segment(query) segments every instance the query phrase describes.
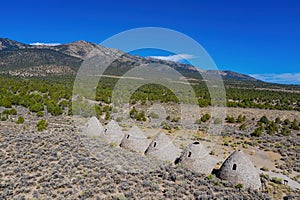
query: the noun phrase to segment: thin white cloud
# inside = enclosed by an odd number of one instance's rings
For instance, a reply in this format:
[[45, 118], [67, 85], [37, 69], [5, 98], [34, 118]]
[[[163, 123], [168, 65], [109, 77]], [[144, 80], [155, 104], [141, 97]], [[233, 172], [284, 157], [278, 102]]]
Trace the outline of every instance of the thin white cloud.
[[39, 46], [37, 45], [51, 46], [56, 46], [61, 44], [59, 43], [46, 43], [36, 42], [34, 43], [30, 43], [30, 45]]
[[149, 57], [157, 59], [170, 61], [177, 62], [188, 59], [195, 58], [195, 56], [187, 54], [176, 54], [178, 55], [162, 56], [149, 56]]
[[300, 73], [283, 73], [279, 74], [273, 73], [269, 73], [271, 74], [253, 74], [249, 75], [257, 79], [267, 82], [275, 83], [288, 84], [296, 84], [300, 85]]

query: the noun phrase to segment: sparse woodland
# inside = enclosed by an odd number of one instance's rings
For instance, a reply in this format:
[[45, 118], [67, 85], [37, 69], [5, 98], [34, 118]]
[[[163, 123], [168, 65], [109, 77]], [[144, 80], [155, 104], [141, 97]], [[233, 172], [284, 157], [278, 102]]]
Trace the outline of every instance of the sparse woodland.
[[[227, 115], [225, 119], [214, 118], [206, 109], [214, 104], [206, 84], [197, 71], [188, 69], [189, 65], [136, 57], [127, 54], [119, 55], [117, 51], [106, 49], [101, 50], [113, 56], [120, 56], [104, 74], [112, 77], [101, 77], [97, 87], [92, 88], [96, 98], [85, 96], [85, 88], [81, 88], [83, 96], [77, 96], [72, 102], [74, 76], [83, 59], [94, 46], [90, 43], [82, 41], [67, 45], [62, 45], [48, 49], [36, 49], [26, 46], [22, 49], [17, 45], [0, 52], [0, 125], [0, 198], [19, 199], [75, 198], [80, 199], [94, 198], [107, 199], [175, 198], [208, 199], [278, 199], [288, 195], [293, 195], [295, 199], [300, 198], [299, 190], [295, 190], [283, 184], [282, 178], [268, 176], [267, 172], [274, 172], [282, 174], [299, 183], [300, 177], [300, 141], [299, 137], [300, 117], [300, 86], [272, 84], [252, 80], [240, 74], [236, 79], [223, 76], [226, 93], [224, 101], [229, 109], [238, 110]], [[105, 124], [112, 119], [121, 124], [131, 121], [137, 124], [142, 125], [156, 120], [160, 122], [156, 128], [164, 129], [170, 135], [182, 129], [179, 108], [180, 103], [190, 103], [191, 99], [190, 92], [195, 92], [198, 106], [204, 110], [199, 117], [191, 123], [197, 127], [197, 132], [191, 136], [192, 140], [202, 141], [210, 123], [225, 125], [221, 135], [220, 145], [224, 152], [212, 149], [209, 155], [222, 157], [236, 149], [257, 149], [278, 154], [280, 159], [274, 159], [274, 168], [270, 169], [261, 165], [261, 176], [264, 188], [259, 192], [244, 189], [242, 184], [232, 185], [211, 175], [206, 176], [189, 171], [180, 166], [174, 167], [167, 163], [161, 163], [130, 152], [121, 150], [113, 145], [105, 145], [106, 151], [96, 160], [81, 142], [83, 138], [73, 123], [73, 115], [80, 115], [87, 118], [94, 115]], [[181, 82], [172, 83], [179, 91], [180, 99], [168, 88], [158, 84], [146, 84], [136, 90], [129, 99], [130, 109], [128, 116], [119, 117], [117, 103], [112, 101], [113, 91], [121, 76], [133, 67], [145, 63], [158, 63], [172, 67], [188, 78], [193, 91], [187, 91]], [[165, 116], [148, 109], [156, 103], [166, 108]], [[99, 146], [95, 142], [94, 151], [99, 153]], [[121, 164], [123, 170], [111, 168]], [[254, 115], [240, 112], [252, 110]], [[148, 167], [153, 169], [136, 169], [136, 167]], [[276, 116], [269, 114], [276, 112]], [[126, 88], [121, 85], [121, 90]]]

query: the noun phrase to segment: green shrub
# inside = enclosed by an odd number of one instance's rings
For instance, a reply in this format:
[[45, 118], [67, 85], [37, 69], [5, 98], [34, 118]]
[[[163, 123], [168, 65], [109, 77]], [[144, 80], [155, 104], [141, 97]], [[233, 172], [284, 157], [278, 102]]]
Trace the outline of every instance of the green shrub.
[[268, 180], [269, 180], [269, 175], [267, 174], [262, 174], [264, 173], [260, 174], [260, 177], [265, 179]]
[[180, 119], [180, 117], [175, 117], [170, 121], [173, 122], [178, 122]]
[[[54, 116], [58, 116], [62, 114], [62, 110], [60, 106], [56, 103], [53, 101], [49, 101], [49, 103], [48, 101], [46, 105], [47, 107], [47, 111]], [[82, 108], [84, 109], [83, 106]]]
[[17, 110], [14, 108], [10, 109], [7, 109], [3, 110], [2, 114], [7, 115], [17, 115]]
[[136, 100], [132, 100], [131, 103], [131, 104], [135, 105], [136, 104]]
[[253, 133], [251, 133], [251, 136], [254, 137], [260, 137], [262, 134], [262, 129], [263, 128], [259, 127], [255, 129]]
[[206, 122], [212, 117], [207, 113], [205, 114], [201, 117], [201, 121], [204, 122]]
[[64, 108], [68, 106], [68, 101], [64, 99], [65, 100], [63, 100], [59, 102], [59, 106]]
[[129, 115], [130, 113], [130, 118], [135, 119], [138, 121], [146, 121], [145, 111], [144, 113], [144, 111], [138, 112], [138, 109], [137, 111], [134, 107], [130, 112]]
[[237, 123], [241, 123], [245, 121], [246, 120], [246, 116], [243, 116], [240, 114], [237, 119], [236, 121]]
[[278, 130], [278, 125], [274, 122], [273, 121], [270, 123], [269, 124], [266, 128], [267, 133], [271, 135], [277, 132]]
[[32, 112], [37, 112], [45, 110], [44, 109], [44, 105], [41, 103], [36, 103], [32, 105], [30, 105], [29, 110]]
[[234, 123], [235, 121], [234, 117], [232, 116], [228, 116], [225, 118], [226, 122], [230, 123]]
[[136, 114], [138, 111], [137, 112], [136, 108], [134, 108], [130, 111], [129, 116], [130, 114], [130, 118], [134, 118]]
[[17, 124], [21, 124], [24, 123], [24, 118], [21, 116], [19, 116], [17, 121], [16, 122]]
[[[113, 109], [111, 107], [107, 105], [108, 106], [104, 106], [103, 111], [104, 112], [111, 111]], [[134, 107], [134, 109], [135, 109], [135, 108]]]
[[281, 120], [278, 116], [275, 120], [276, 125], [277, 124], [280, 124], [281, 122]]
[[286, 126], [283, 126], [281, 130], [281, 134], [285, 136], [289, 136], [291, 134], [291, 130]]
[[205, 177], [209, 180], [213, 180], [215, 177], [215, 175], [214, 174], [210, 174]]
[[10, 114], [13, 115], [17, 115], [17, 111], [14, 107], [13, 110], [12, 108]]
[[105, 116], [105, 120], [109, 120], [111, 116], [109, 111], [107, 111]]
[[38, 111], [36, 115], [38, 117], [43, 117], [44, 116], [44, 112], [42, 111]]
[[210, 155], [215, 155], [217, 153], [213, 150], [211, 150]]
[[68, 113], [66, 113], [70, 116], [73, 115], [72, 107], [68, 107]]
[[46, 129], [48, 126], [48, 122], [45, 120], [43, 119], [38, 121], [36, 126], [37, 126], [38, 131], [42, 131]]
[[2, 102], [2, 106], [4, 106], [6, 108], [12, 108], [12, 102], [11, 101], [7, 99], [3, 99]]
[[289, 119], [285, 119], [284, 121], [284, 125], [289, 125], [291, 123]]
[[269, 122], [268, 118], [264, 115], [264, 117], [263, 115], [259, 121], [260, 122], [265, 123], [263, 124], [268, 124]]
[[282, 184], [282, 178], [274, 177], [272, 177], [271, 182], [273, 182], [277, 184]]
[[161, 125], [163, 129], [167, 130], [171, 130], [171, 128], [166, 122], [162, 122]]
[[101, 116], [103, 112], [102, 111], [101, 107], [97, 105], [95, 105], [94, 108], [97, 116]]
[[236, 186], [235, 184], [235, 188], [239, 189], [240, 191], [243, 187], [244, 186], [240, 183], [239, 182]]
[[265, 171], [269, 171], [269, 168], [266, 167], [264, 166], [260, 168], [260, 170]]
[[296, 120], [297, 119], [294, 119], [291, 125], [291, 129], [296, 130], [300, 130], [299, 126]]
[[146, 121], [145, 113], [146, 112], [142, 111], [141, 112], [137, 114], [136, 119], [139, 121]]
[[240, 125], [239, 130], [246, 130], [246, 124], [244, 123]]

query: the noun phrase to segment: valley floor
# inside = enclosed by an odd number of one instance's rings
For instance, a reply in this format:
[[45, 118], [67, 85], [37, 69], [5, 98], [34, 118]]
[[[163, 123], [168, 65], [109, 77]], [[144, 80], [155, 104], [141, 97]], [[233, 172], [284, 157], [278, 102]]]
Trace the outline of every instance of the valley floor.
[[[61, 116], [57, 117], [45, 116], [49, 124], [48, 128], [42, 132], [37, 131], [36, 124], [39, 118], [18, 107], [18, 113], [25, 115], [25, 121], [22, 125], [14, 123], [15, 117], [10, 120], [0, 122], [0, 199], [119, 199], [247, 199], [278, 199], [289, 194], [300, 199], [299, 182], [291, 180], [292, 176], [300, 175], [293, 170], [288, 174], [278, 166], [286, 164], [286, 160], [274, 146], [267, 149], [268, 144], [271, 144], [266, 137], [266, 143], [251, 139], [243, 132], [231, 132], [221, 136], [211, 149], [217, 162], [215, 167], [219, 167], [224, 159], [237, 148], [243, 149], [258, 169], [265, 167], [269, 169], [261, 172], [272, 177], [287, 179], [289, 187], [282, 184], [276, 184], [270, 181], [267, 189], [259, 192], [248, 190], [238, 190], [232, 185], [215, 177], [211, 177], [193, 172], [166, 162], [162, 162], [103, 142], [96, 138], [91, 138], [81, 134], [74, 122], [74, 118], [69, 116]], [[206, 138], [204, 133], [196, 133], [179, 130], [174, 141], [175, 145], [182, 148], [196, 139]], [[228, 112], [237, 113], [242, 112], [257, 115], [262, 110], [244, 110], [232, 109]], [[297, 113], [291, 113], [287, 111], [285, 113], [279, 112], [281, 116], [297, 117]], [[225, 124], [225, 131], [237, 130], [235, 125]], [[151, 138], [154, 129], [146, 128], [144, 130]], [[288, 139], [281, 137], [281, 144], [285, 145]], [[295, 133], [295, 141], [299, 141], [299, 134]], [[209, 142], [202, 140], [203, 143], [209, 146]], [[291, 152], [285, 152], [289, 158]], [[275, 138], [274, 142], [279, 141]], [[173, 133], [167, 133], [172, 136]]]

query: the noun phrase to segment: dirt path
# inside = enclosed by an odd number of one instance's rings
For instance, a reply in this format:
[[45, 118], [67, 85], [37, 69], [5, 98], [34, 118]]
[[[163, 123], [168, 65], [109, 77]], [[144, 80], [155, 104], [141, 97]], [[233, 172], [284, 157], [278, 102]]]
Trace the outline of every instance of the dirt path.
[[282, 174], [272, 172], [268, 172], [260, 170], [260, 173], [266, 174], [270, 176], [271, 180], [273, 177], [277, 177], [282, 179], [283, 181], [286, 180], [288, 181], [287, 185], [291, 187], [293, 189], [300, 189], [300, 184], [297, 182]]

